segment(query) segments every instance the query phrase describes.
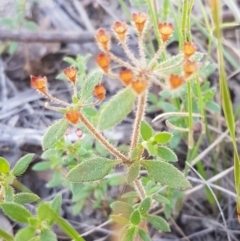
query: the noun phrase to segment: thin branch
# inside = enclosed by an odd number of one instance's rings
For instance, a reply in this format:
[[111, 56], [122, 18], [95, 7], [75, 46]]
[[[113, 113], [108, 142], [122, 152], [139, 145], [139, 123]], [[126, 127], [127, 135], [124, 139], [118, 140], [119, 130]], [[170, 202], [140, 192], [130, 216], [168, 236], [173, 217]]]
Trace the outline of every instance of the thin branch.
[[138, 104], [136, 114], [136, 116], [133, 128], [132, 136], [129, 153], [129, 157], [130, 157], [132, 152], [137, 145], [139, 139], [140, 127], [141, 122], [144, 117], [146, 105], [147, 99], [147, 91], [141, 95], [138, 99]]
[[98, 132], [94, 126], [80, 113], [80, 117], [81, 121], [85, 126], [99, 142], [112, 154], [116, 157], [120, 159], [124, 163], [126, 164], [130, 162], [130, 160], [113, 146], [113, 145], [110, 144], [102, 134]]
[[27, 42], [54, 42], [75, 43], [81, 43], [94, 42], [95, 40], [94, 36], [92, 33], [86, 32], [79, 33], [67, 32], [38, 32], [22, 31], [0, 30], [0, 41], [6, 41]]

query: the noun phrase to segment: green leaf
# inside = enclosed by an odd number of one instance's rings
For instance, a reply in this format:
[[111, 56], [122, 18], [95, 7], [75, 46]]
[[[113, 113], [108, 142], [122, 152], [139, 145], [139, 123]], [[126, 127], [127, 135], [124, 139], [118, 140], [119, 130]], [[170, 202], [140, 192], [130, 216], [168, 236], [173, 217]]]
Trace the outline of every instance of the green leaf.
[[19, 193], [15, 195], [14, 198], [14, 202], [21, 204], [25, 204], [35, 202], [40, 199], [39, 196], [35, 195], [37, 194], [29, 193]]
[[32, 215], [26, 208], [16, 203], [9, 202], [5, 202], [1, 204], [0, 205], [0, 206], [5, 214], [10, 218], [15, 221], [22, 223], [28, 223], [28, 217], [29, 219]]
[[143, 144], [145, 148], [146, 148], [148, 152], [151, 156], [155, 156], [157, 153], [157, 145], [156, 145], [150, 141], [146, 142], [146, 146], [145, 144]]
[[19, 230], [16, 235], [14, 241], [18, 241], [29, 240], [35, 236], [35, 230], [36, 232], [35, 228], [31, 227], [26, 227], [24, 228]]
[[14, 241], [14, 237], [1, 228], [0, 229], [0, 238], [2, 238], [6, 241]]
[[133, 241], [136, 233], [136, 228], [135, 226], [131, 226], [127, 229], [125, 229], [122, 237], [120, 240], [121, 241]]
[[147, 233], [142, 229], [140, 228], [138, 231], [138, 233], [140, 237], [143, 241], [151, 241], [151, 239]]
[[183, 174], [176, 168], [172, 165], [163, 161], [149, 160], [145, 161], [143, 161], [142, 164], [147, 170], [149, 175], [150, 176], [163, 185], [167, 185], [170, 187], [174, 188], [183, 189], [190, 188], [191, 186], [189, 182]]
[[84, 82], [80, 91], [80, 101], [84, 102], [86, 100], [93, 95], [94, 87], [101, 82], [103, 73], [98, 69], [94, 71], [93, 71], [88, 75], [84, 81]]
[[56, 187], [62, 184], [63, 179], [62, 176], [62, 172], [61, 174], [60, 170], [57, 170], [53, 173], [52, 178], [52, 179], [48, 182], [46, 186], [49, 188]]
[[172, 134], [168, 132], [159, 132], [161, 133], [157, 133], [154, 137], [154, 141], [156, 141], [158, 143], [163, 144], [167, 143], [171, 140], [172, 136]]
[[46, 229], [42, 231], [40, 235], [40, 240], [38, 241], [57, 241], [57, 237], [55, 233], [51, 230], [50, 229]]
[[110, 218], [115, 222], [122, 225], [127, 225], [129, 222], [129, 220], [122, 216], [118, 215], [110, 215]]
[[127, 183], [129, 184], [133, 182], [138, 176], [140, 171], [140, 165], [139, 161], [135, 161], [128, 169], [127, 174]]
[[136, 96], [132, 89], [130, 88], [125, 88], [112, 98], [111, 99], [105, 106], [101, 112], [99, 117], [98, 128], [101, 130], [107, 129], [119, 123], [132, 111], [136, 97]]
[[140, 130], [141, 135], [143, 139], [143, 140], [147, 141], [148, 140], [152, 137], [153, 133], [153, 129], [152, 128], [147, 122], [143, 121], [141, 121]]
[[149, 221], [155, 228], [164, 232], [170, 232], [170, 229], [168, 223], [162, 218], [158, 216], [154, 216], [156, 215], [152, 216], [149, 216], [148, 219]]
[[133, 6], [141, 6], [145, 4], [146, 4], [146, 0], [130, 0], [130, 4]]
[[57, 195], [53, 200], [51, 204], [51, 208], [57, 213], [60, 213], [61, 208], [62, 204], [62, 197], [61, 195]]
[[68, 181], [77, 183], [82, 182], [88, 182], [92, 181], [99, 180], [106, 176], [114, 166], [118, 164], [118, 162], [109, 159], [98, 157], [91, 159], [83, 162], [75, 167], [67, 174], [66, 178]]
[[169, 198], [168, 200], [166, 197], [165, 197], [159, 194], [155, 194], [157, 195], [154, 195], [153, 199], [160, 203], [169, 204], [170, 204]]
[[33, 158], [35, 154], [28, 154], [24, 156], [18, 160], [14, 167], [12, 171], [12, 173], [14, 176], [18, 176], [24, 173], [27, 169]]
[[151, 199], [152, 198], [148, 197], [146, 198], [141, 202], [139, 206], [139, 210], [141, 214], [142, 215], [146, 215], [148, 212], [150, 208], [151, 204]]
[[8, 173], [10, 170], [10, 164], [9, 163], [5, 158], [1, 157], [0, 158], [0, 172], [3, 173]]
[[157, 149], [157, 156], [161, 159], [165, 161], [171, 162], [175, 162], [179, 160], [178, 159], [176, 155], [171, 149], [167, 147], [159, 146]]
[[41, 220], [45, 220], [44, 218], [44, 214], [45, 214], [49, 217], [53, 218], [54, 220], [58, 225], [69, 237], [75, 241], [85, 241], [73, 227], [66, 221], [61, 217], [54, 211], [52, 210], [48, 204], [41, 203], [41, 210], [38, 210], [38, 214], [42, 213], [40, 212], [44, 213], [42, 216], [43, 219]]
[[125, 202], [120, 201], [116, 201], [114, 202], [110, 205], [115, 215], [116, 214], [120, 214], [124, 217], [128, 219], [133, 211], [133, 209], [131, 205]]
[[53, 147], [56, 142], [63, 137], [67, 129], [69, 124], [67, 120], [64, 118], [65, 119], [61, 119], [56, 122], [51, 126], [47, 129], [47, 131], [43, 137], [43, 140], [42, 145], [44, 150], [49, 148]]
[[207, 78], [209, 76], [217, 69], [218, 65], [214, 63], [210, 63], [200, 69], [199, 74], [199, 76], [203, 78]]
[[34, 165], [32, 169], [35, 171], [43, 171], [51, 169], [51, 163], [46, 161], [41, 161], [43, 162], [40, 162]]
[[4, 201], [7, 202], [12, 202], [14, 199], [14, 190], [10, 185], [3, 188], [3, 193]]
[[215, 102], [213, 101], [207, 101], [205, 104], [206, 107], [211, 110], [215, 112], [220, 112], [221, 110], [220, 106]]
[[139, 211], [137, 210], [135, 210], [131, 215], [130, 220], [133, 225], [138, 225], [139, 224], [141, 220], [141, 216]]

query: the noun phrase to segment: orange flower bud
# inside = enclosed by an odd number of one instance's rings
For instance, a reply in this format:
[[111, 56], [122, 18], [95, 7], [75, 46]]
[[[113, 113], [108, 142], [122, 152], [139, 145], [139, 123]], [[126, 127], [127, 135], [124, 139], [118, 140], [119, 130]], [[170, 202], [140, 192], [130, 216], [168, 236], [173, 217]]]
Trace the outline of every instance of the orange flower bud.
[[94, 91], [93, 93], [96, 98], [100, 100], [103, 100], [105, 98], [106, 90], [103, 84], [99, 84], [95, 86]]
[[132, 15], [132, 19], [139, 33], [143, 33], [142, 32], [145, 26], [145, 24], [148, 18], [148, 15], [146, 13], [142, 12], [137, 12], [139, 13], [133, 13]]
[[72, 67], [69, 67], [63, 70], [63, 72], [68, 79], [74, 84], [75, 84], [76, 80], [77, 73], [77, 69], [75, 67], [71, 66]]
[[178, 88], [184, 84], [184, 78], [182, 76], [171, 74], [169, 80], [170, 85], [171, 89], [176, 89]]
[[185, 76], [186, 77], [188, 77], [194, 73], [197, 72], [198, 68], [197, 64], [195, 63], [197, 62], [187, 60], [183, 68]]
[[48, 92], [47, 91], [48, 84], [46, 76], [42, 77], [43, 76], [31, 76], [33, 75], [30, 76], [31, 80], [31, 87], [44, 94]]
[[128, 25], [124, 22], [121, 22], [117, 21], [113, 24], [112, 28], [115, 33], [119, 39], [120, 41], [124, 41], [126, 38], [126, 33], [128, 29]]
[[99, 66], [103, 69], [103, 71], [107, 73], [109, 70], [110, 63], [110, 59], [108, 55], [102, 52], [103, 53], [99, 53], [96, 58], [96, 61]]
[[119, 74], [119, 77], [124, 84], [125, 85], [127, 86], [128, 85], [132, 82], [134, 76], [132, 71], [127, 69], [123, 70], [121, 70]]
[[69, 111], [65, 114], [66, 118], [69, 122], [73, 124], [77, 124], [78, 123], [80, 119], [80, 115], [79, 110], [71, 110]]
[[174, 30], [174, 28], [172, 24], [171, 23], [167, 23], [165, 22], [163, 23], [159, 23], [158, 26], [159, 31], [161, 35], [161, 37], [164, 43], [165, 42], [171, 37], [171, 36]]
[[105, 31], [105, 30], [101, 28], [101, 29], [98, 30], [95, 36], [96, 41], [99, 46], [99, 48], [105, 51], [108, 51], [110, 48], [110, 40], [111, 42], [110, 34]]
[[184, 42], [183, 49], [184, 54], [185, 58], [186, 59], [187, 59], [195, 53], [197, 49], [197, 46], [192, 42]]
[[147, 87], [147, 82], [142, 80], [139, 80], [132, 82], [132, 87], [137, 94], [141, 94]]

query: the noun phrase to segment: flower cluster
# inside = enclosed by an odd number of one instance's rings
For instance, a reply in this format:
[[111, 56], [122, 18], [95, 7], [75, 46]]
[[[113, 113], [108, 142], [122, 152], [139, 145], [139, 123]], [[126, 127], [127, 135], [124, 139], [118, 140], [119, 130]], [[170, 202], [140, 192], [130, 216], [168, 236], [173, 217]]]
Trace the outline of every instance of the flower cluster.
[[[116, 21], [111, 28], [113, 32], [130, 61], [127, 62], [114, 55], [111, 51], [111, 34], [102, 28], [96, 32], [95, 38], [99, 48], [102, 51], [96, 57], [96, 62], [105, 74], [112, 78], [120, 79], [124, 86], [129, 86], [138, 94], [144, 93], [152, 83], [155, 83], [166, 89], [175, 90], [184, 85], [187, 80], [198, 70], [198, 66], [196, 62], [192, 61], [191, 58], [193, 56], [197, 49], [195, 44], [191, 42], [185, 42], [182, 51], [182, 60], [176, 65], [165, 67], [158, 67], [158, 60], [162, 55], [166, 47], [166, 44], [174, 33], [174, 29], [173, 24], [164, 22], [158, 24], [158, 30], [161, 41], [159, 48], [153, 57], [149, 62], [146, 58], [146, 55], [144, 47], [144, 35], [148, 28], [149, 17], [145, 12], [132, 13], [132, 22], [138, 37], [139, 56], [137, 57], [132, 53], [127, 44], [129, 29], [128, 23], [124, 22]], [[112, 72], [111, 67], [111, 62], [114, 62], [125, 68], [117, 74]], [[169, 72], [180, 66], [182, 70], [180, 74], [170, 73]]]
[[[86, 106], [93, 105], [97, 104], [105, 98], [106, 90], [103, 84], [97, 84], [94, 88], [93, 92], [93, 96], [97, 99], [97, 101], [91, 104], [87, 104], [81, 103], [81, 105], [76, 105], [70, 104], [54, 97], [48, 92], [48, 81], [46, 76], [30, 76], [31, 80], [31, 87], [37, 91], [42, 94], [48, 99], [54, 103], [62, 106], [66, 107], [65, 112], [65, 117], [69, 122], [70, 123], [74, 125], [78, 123], [81, 120], [80, 109]], [[76, 83], [78, 70], [74, 67], [72, 66], [63, 70], [63, 72], [66, 77], [73, 85], [75, 96], [76, 98], [77, 96], [77, 90]], [[52, 110], [57, 111], [58, 111], [62, 108], [50, 106], [47, 102], [45, 106], [45, 107]]]

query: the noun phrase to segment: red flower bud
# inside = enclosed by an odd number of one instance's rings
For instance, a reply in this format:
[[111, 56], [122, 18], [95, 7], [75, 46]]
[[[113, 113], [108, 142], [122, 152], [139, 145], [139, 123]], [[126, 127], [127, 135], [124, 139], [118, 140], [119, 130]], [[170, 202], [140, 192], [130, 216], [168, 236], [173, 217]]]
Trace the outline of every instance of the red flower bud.
[[106, 90], [104, 86], [102, 85], [104, 84], [99, 84], [95, 86], [94, 91], [93, 93], [96, 98], [100, 100], [103, 100], [105, 98]]
[[77, 124], [78, 123], [80, 119], [80, 115], [79, 110], [71, 110], [69, 111], [65, 114], [66, 118], [69, 122], [73, 124]]
[[126, 70], [121, 70], [119, 74], [119, 77], [124, 84], [125, 85], [127, 86], [128, 85], [133, 81], [133, 76], [134, 78], [133, 72], [131, 70], [125, 69]]
[[142, 80], [138, 80], [133, 82], [132, 83], [132, 87], [137, 94], [140, 94], [146, 90], [147, 86], [147, 82]]
[[77, 69], [75, 67], [71, 66], [72, 67], [69, 67], [63, 70], [63, 72], [68, 79], [74, 84], [75, 84], [76, 80], [77, 73]]
[[186, 59], [187, 59], [193, 55], [196, 51], [197, 50], [197, 46], [192, 42], [184, 42], [183, 49], [184, 54], [185, 58]]
[[116, 21], [112, 27], [113, 30], [120, 41], [124, 41], [126, 38], [126, 34], [128, 29], [128, 25], [124, 22], [122, 22]]
[[176, 89], [181, 86], [185, 83], [184, 80], [184, 78], [182, 76], [171, 74], [169, 80], [170, 85], [171, 89]]
[[165, 42], [168, 40], [169, 40], [169, 39], [173, 33], [174, 29], [173, 25], [170, 23], [166, 23], [166, 22], [164, 23], [159, 23], [158, 26], [159, 31], [161, 35], [161, 37], [164, 43]]
[[108, 51], [110, 48], [110, 43], [111, 41], [110, 34], [105, 31], [105, 30], [101, 28], [101, 29], [98, 30], [95, 36], [96, 41], [99, 46], [99, 48], [103, 50], [104, 51]]
[[106, 54], [102, 52], [103, 53], [99, 53], [96, 58], [96, 61], [99, 66], [103, 69], [103, 71], [107, 73], [109, 71], [110, 61], [111, 63], [109, 56]]
[[46, 76], [42, 77], [43, 76], [31, 76], [33, 75], [30, 76], [31, 80], [31, 87], [40, 92], [44, 94], [48, 92], [47, 91], [48, 84]]
[[142, 12], [137, 12], [139, 13], [133, 13], [132, 15], [132, 19], [139, 33], [143, 33], [142, 32], [146, 24], [147, 18], [148, 20], [148, 15], [146, 13]]

